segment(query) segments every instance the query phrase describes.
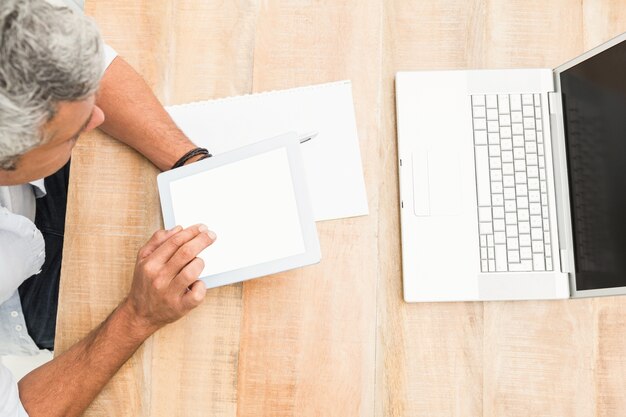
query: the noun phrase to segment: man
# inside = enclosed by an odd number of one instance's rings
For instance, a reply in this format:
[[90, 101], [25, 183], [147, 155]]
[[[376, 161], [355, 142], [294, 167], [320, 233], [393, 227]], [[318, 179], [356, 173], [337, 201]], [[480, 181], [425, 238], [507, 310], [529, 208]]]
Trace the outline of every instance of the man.
[[[1, 0], [0, 5], [0, 354], [15, 353], [29, 354], [41, 348], [53, 348], [67, 181], [70, 153], [80, 134], [100, 126], [104, 131], [136, 149], [162, 169], [168, 169], [194, 146], [177, 128], [139, 75], [111, 50], [103, 45], [96, 28], [90, 19], [65, 7], [52, 6], [44, 0]], [[198, 278], [204, 264], [197, 255], [215, 240], [215, 234], [201, 224], [183, 230], [179, 227], [166, 231], [157, 231], [139, 251], [130, 292], [106, 320], [84, 339], [56, 358], [27, 375], [17, 384], [8, 370], [0, 365], [0, 416], [79, 416], [119, 368], [148, 337], [161, 327], [176, 320], [201, 303], [205, 295], [205, 286]], [[201, 154], [186, 162], [197, 160]]]

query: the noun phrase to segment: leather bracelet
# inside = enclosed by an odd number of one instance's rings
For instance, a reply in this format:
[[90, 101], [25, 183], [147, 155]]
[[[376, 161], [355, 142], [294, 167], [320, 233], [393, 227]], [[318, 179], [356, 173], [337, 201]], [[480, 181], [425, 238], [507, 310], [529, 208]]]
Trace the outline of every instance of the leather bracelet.
[[207, 149], [198, 147], [191, 150], [186, 153], [173, 165], [171, 169], [175, 169], [180, 167], [184, 165], [188, 160], [198, 155], [202, 155], [204, 156], [200, 159], [204, 159], [211, 156], [211, 155]]

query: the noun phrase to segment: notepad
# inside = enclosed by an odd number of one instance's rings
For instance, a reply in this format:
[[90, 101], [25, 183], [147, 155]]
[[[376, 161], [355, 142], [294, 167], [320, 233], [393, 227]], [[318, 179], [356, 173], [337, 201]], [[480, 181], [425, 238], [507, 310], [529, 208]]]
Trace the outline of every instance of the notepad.
[[192, 103], [167, 107], [168, 112], [179, 127], [193, 142], [208, 149], [215, 155], [290, 131], [302, 133], [316, 131], [319, 135], [302, 145], [303, 164], [310, 194], [314, 218], [318, 221], [369, 214], [352, 97], [352, 89], [350, 80], [331, 83]]

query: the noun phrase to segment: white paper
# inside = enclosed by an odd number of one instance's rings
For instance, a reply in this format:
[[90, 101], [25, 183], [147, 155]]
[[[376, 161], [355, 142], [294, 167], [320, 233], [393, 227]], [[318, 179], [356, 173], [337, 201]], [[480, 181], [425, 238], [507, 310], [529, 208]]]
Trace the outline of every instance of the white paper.
[[274, 150], [170, 182], [170, 187], [175, 223], [184, 227], [200, 223], [205, 224], [216, 233], [218, 239], [198, 256], [205, 261], [203, 277], [289, 257], [306, 252], [287, 153], [285, 147]]
[[319, 134], [301, 146], [314, 217], [317, 221], [363, 215], [368, 214], [368, 208], [352, 98], [351, 81], [343, 81], [332, 83], [228, 98], [168, 107], [168, 111], [176, 123], [193, 142], [208, 149], [214, 154], [225, 152], [268, 138], [292, 131], [300, 134], [315, 131]]

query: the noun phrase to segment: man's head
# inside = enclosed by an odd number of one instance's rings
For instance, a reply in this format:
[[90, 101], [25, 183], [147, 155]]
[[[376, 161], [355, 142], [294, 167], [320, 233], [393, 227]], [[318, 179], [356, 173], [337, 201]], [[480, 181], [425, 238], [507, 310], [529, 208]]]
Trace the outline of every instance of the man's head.
[[95, 24], [88, 18], [67, 8], [53, 6], [45, 0], [0, 0], [0, 185], [20, 184], [49, 175], [57, 170], [69, 159], [71, 151], [79, 134], [99, 125], [104, 119], [103, 113], [95, 104], [95, 94], [104, 68], [103, 45]]

